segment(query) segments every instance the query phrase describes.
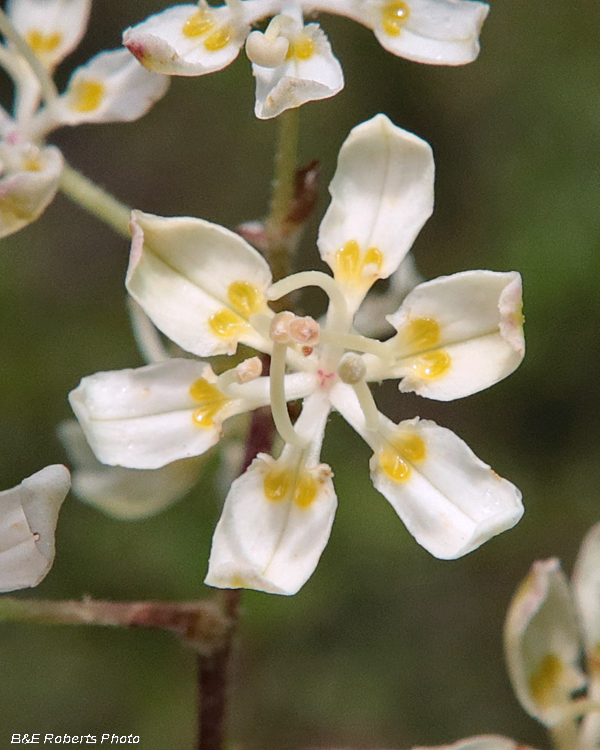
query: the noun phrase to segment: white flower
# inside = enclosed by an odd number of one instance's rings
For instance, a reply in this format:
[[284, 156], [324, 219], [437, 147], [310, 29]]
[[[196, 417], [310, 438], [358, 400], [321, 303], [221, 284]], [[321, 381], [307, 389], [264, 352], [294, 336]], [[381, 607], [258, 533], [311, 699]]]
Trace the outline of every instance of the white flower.
[[[316, 0], [227, 0], [225, 5], [214, 7], [201, 0], [196, 4], [175, 5], [124, 31], [123, 43], [149, 70], [171, 75], [197, 76], [222, 69], [235, 59], [244, 43], [256, 78], [256, 115], [260, 118], [274, 117], [284, 110], [310, 101], [333, 96], [344, 87], [343, 75], [325, 34], [317, 23], [304, 24], [304, 16], [319, 11], [347, 16], [372, 29], [383, 47], [394, 54], [423, 63], [457, 65], [472, 62], [479, 52], [478, 35], [489, 8], [485, 3], [469, 0]], [[264, 32], [250, 29], [266, 18], [272, 18]]]
[[38, 585], [50, 570], [55, 556], [55, 546], [54, 535], [60, 508], [70, 488], [70, 474], [63, 465], [53, 465], [45, 468], [26, 479], [14, 488], [0, 492], [0, 591], [5, 592]]
[[16, 28], [36, 54], [48, 68], [53, 68], [69, 54], [80, 42], [87, 26], [92, 0], [8, 0], [7, 11]]
[[0, 139], [0, 238], [16, 232], [36, 219], [53, 199], [58, 189], [64, 161], [59, 150], [53, 146], [38, 147], [22, 140], [18, 133], [13, 132]]
[[[10, 45], [0, 43], [0, 63], [14, 79], [16, 93], [12, 116], [0, 109], [0, 237], [8, 235], [35, 220], [52, 200], [59, 186], [63, 164], [61, 154], [54, 146], [44, 146], [44, 141], [53, 130], [64, 125], [75, 125], [85, 122], [110, 122], [135, 120], [144, 115], [167, 90], [169, 81], [166, 77], [149, 72], [122, 49], [102, 52], [74, 72], [64, 93], [50, 98], [44, 106], [40, 106], [40, 84], [30, 67]], [[50, 72], [78, 44], [85, 30], [89, 13], [90, 0], [11, 0], [8, 5], [8, 13], [14, 25]]]
[[[505, 628], [505, 650], [509, 673], [515, 693], [527, 713], [549, 728], [568, 723], [576, 724], [578, 717], [585, 716], [578, 728], [580, 748], [599, 747], [600, 737], [600, 523], [588, 531], [579, 553], [570, 585], [556, 558], [536, 562], [514, 596], [508, 612]], [[573, 697], [573, 693], [587, 687], [587, 698]], [[581, 668], [581, 651], [585, 656], [586, 675]]]
[[[229, 417], [268, 403], [285, 446], [277, 460], [260, 453], [247, 471], [232, 484], [214, 538], [207, 583], [222, 587], [246, 586], [284, 594], [294, 593], [310, 576], [327, 541], [336, 505], [331, 469], [320, 462], [320, 449], [330, 409], [338, 411], [374, 451], [370, 464], [374, 485], [390, 502], [418, 542], [437, 557], [448, 559], [463, 555], [517, 522], [523, 511], [519, 491], [481, 462], [457, 436], [432, 422], [413, 419], [395, 424], [377, 410], [368, 383], [399, 377], [401, 391], [411, 390], [437, 400], [449, 400], [480, 391], [510, 374], [524, 357], [519, 274], [470, 271], [420, 284], [407, 295], [399, 309], [387, 318], [397, 333], [385, 343], [356, 333], [353, 318], [374, 281], [394, 274], [433, 208], [433, 159], [429, 145], [379, 115], [354, 129], [342, 147], [330, 191], [333, 199], [319, 229], [319, 251], [334, 273], [302, 272], [272, 285], [268, 263], [238, 235], [201, 219], [157, 217], [134, 211], [132, 252], [127, 277], [127, 289], [159, 329], [185, 350], [202, 357], [235, 352], [239, 342], [271, 355], [269, 378], [249, 360], [217, 377], [207, 363], [191, 360], [172, 360], [133, 370], [98, 374], [84, 379], [69, 399], [95, 453], [102, 462], [153, 469], [175, 460], [202, 453], [219, 440], [223, 422]], [[306, 286], [319, 286], [330, 298], [324, 324], [286, 312], [274, 315], [267, 303]], [[305, 398], [300, 418], [292, 425], [285, 401]]]

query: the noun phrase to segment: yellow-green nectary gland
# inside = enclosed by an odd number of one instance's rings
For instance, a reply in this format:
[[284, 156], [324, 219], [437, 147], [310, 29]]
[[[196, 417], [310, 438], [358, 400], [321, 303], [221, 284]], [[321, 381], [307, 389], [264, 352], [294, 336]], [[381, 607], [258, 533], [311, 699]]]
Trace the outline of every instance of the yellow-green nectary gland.
[[192, 38], [201, 36], [212, 30], [216, 23], [212, 20], [210, 11], [200, 9], [188, 17], [182, 28], [183, 35]]
[[379, 448], [378, 457], [381, 468], [388, 477], [397, 482], [405, 481], [411, 476], [411, 464], [422, 462], [426, 457], [426, 448], [424, 440], [417, 434], [410, 432], [400, 432]]
[[402, 28], [408, 19], [409, 15], [409, 5], [401, 0], [390, 0], [389, 2], [385, 2], [381, 12], [383, 29], [389, 36], [398, 36], [401, 32]]
[[307, 508], [311, 506], [318, 494], [318, 485], [314, 477], [307, 471], [296, 472], [293, 468], [274, 466], [266, 474], [264, 480], [264, 489], [265, 495], [271, 502], [280, 502], [286, 500], [293, 499], [294, 503], [301, 508]]
[[187, 18], [182, 28], [182, 34], [189, 38], [205, 37], [203, 43], [206, 50], [210, 52], [215, 52], [225, 47], [231, 41], [232, 35], [231, 28], [227, 25], [219, 25], [214, 21], [210, 10], [200, 9]]
[[411, 369], [418, 378], [425, 380], [434, 380], [446, 374], [450, 368], [452, 363], [450, 355], [445, 351], [440, 349], [422, 354], [415, 358], [410, 365]]
[[26, 40], [30, 47], [38, 54], [44, 55], [53, 52], [61, 44], [63, 37], [61, 33], [57, 32], [52, 32], [47, 34], [37, 29], [33, 29], [27, 33]]
[[287, 54], [286, 55], [286, 59], [294, 58], [301, 61], [309, 60], [313, 55], [315, 51], [315, 44], [313, 40], [305, 34], [301, 33], [294, 39], [290, 42]]
[[433, 348], [440, 342], [440, 326], [436, 320], [429, 318], [416, 318], [411, 320], [405, 325], [401, 331], [400, 336], [403, 343], [412, 350], [418, 351]]
[[195, 401], [199, 402], [199, 406], [194, 411], [191, 418], [198, 427], [211, 428], [215, 425], [213, 420], [216, 414], [228, 403], [229, 399], [214, 385], [210, 383], [204, 378], [200, 378], [194, 382], [190, 388], [190, 395]]
[[95, 111], [100, 105], [105, 93], [105, 88], [104, 84], [96, 80], [81, 80], [76, 82], [71, 86], [70, 99], [70, 107], [74, 110], [81, 113], [87, 113]]
[[541, 706], [546, 706], [554, 702], [557, 687], [564, 670], [564, 665], [560, 658], [554, 654], [547, 654], [540, 662], [537, 668], [530, 676], [528, 681], [531, 694], [534, 700]]
[[247, 327], [246, 319], [262, 309], [264, 298], [261, 292], [248, 281], [235, 281], [229, 286], [227, 296], [229, 302], [234, 309], [223, 308], [210, 315], [208, 322], [209, 327], [218, 337], [226, 339], [241, 335]]
[[228, 287], [228, 299], [233, 307], [242, 314], [248, 317], [260, 311], [264, 300], [263, 296], [259, 290], [249, 282], [245, 281], [235, 281]]
[[348, 284], [360, 284], [365, 282], [367, 266], [371, 272], [368, 281], [371, 283], [376, 278], [383, 263], [383, 254], [378, 248], [374, 247], [368, 248], [363, 254], [357, 241], [355, 240], [349, 240], [335, 253], [335, 274], [338, 279]]

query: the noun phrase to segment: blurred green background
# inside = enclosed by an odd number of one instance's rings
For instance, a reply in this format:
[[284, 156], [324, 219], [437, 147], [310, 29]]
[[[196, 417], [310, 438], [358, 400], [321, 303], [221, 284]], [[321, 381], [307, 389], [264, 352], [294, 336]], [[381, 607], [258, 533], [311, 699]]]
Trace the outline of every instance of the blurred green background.
[[[384, 53], [368, 30], [340, 17], [321, 19], [345, 70], [346, 89], [334, 99], [305, 106], [301, 114], [301, 161], [319, 158], [323, 172], [320, 219], [339, 147], [351, 127], [380, 111], [432, 143], [437, 160], [436, 210], [415, 244], [416, 263], [427, 278], [473, 268], [520, 271], [524, 278], [528, 354], [522, 367], [505, 382], [465, 400], [443, 404], [400, 395], [393, 386], [379, 392], [381, 406], [395, 419], [422, 415], [453, 429], [485, 460], [522, 489], [527, 512], [520, 525], [456, 563], [435, 560], [418, 546], [368, 480], [368, 449], [340, 419], [332, 418], [323, 458], [333, 466], [340, 505], [330, 544], [309, 584], [293, 599], [247, 593], [233, 672], [231, 723], [235, 747], [251, 750], [294, 750], [311, 747], [401, 748], [446, 743], [475, 733], [501, 733], [537, 747], [547, 747], [544, 733], [523, 713], [511, 693], [503, 664], [501, 630], [510, 596], [534, 559], [559, 555], [569, 571], [582, 536], [600, 517], [600, 380], [595, 369], [600, 341], [600, 8], [596, 0], [571, 3], [503, 0], [496, 2], [484, 27], [480, 59], [456, 69], [418, 65]], [[129, 249], [123, 240], [60, 195], [37, 223], [2, 242], [0, 284], [2, 392], [0, 398], [0, 479], [4, 489], [51, 462], [66, 460], [54, 435], [55, 425], [70, 414], [65, 396], [86, 373], [141, 365], [129, 330], [122, 287]], [[253, 79], [243, 53], [229, 69], [204, 78], [174, 79], [169, 93], [140, 123], [67, 128], [54, 136], [70, 163], [136, 208], [164, 215], [195, 215], [230, 226], [265, 214], [271, 177], [274, 124], [253, 119]], [[195, 658], [164, 633], [7, 625], [0, 627], [0, 745], [8, 748], [10, 732], [140, 734], [144, 750], [193, 747]], [[33, 595], [52, 598], [181, 599], [206, 595], [202, 582], [221, 499], [208, 481], [171, 509], [143, 523], [118, 523], [69, 497], [58, 526], [56, 564]], [[60, 81], [97, 51], [118, 46], [122, 29], [163, 8], [162, 0], [96, 0], [86, 40], [59, 70]], [[301, 261], [305, 268], [319, 262], [314, 247], [317, 219], [305, 233]]]

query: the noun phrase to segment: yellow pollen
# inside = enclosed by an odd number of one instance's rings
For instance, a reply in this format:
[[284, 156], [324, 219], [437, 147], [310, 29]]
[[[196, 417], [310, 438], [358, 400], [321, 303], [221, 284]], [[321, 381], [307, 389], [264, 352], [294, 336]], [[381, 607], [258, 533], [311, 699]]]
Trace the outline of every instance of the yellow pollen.
[[537, 703], [543, 706], [553, 703], [555, 690], [564, 670], [564, 666], [560, 658], [554, 654], [547, 654], [540, 662], [537, 668], [531, 675], [528, 680], [530, 692]]
[[30, 47], [38, 54], [47, 54], [52, 52], [61, 44], [63, 37], [61, 33], [57, 32], [47, 33], [34, 29], [27, 33], [26, 40]]
[[315, 46], [314, 41], [304, 34], [300, 34], [292, 41], [291, 41], [286, 55], [286, 59], [290, 59], [294, 57], [298, 60], [305, 61], [310, 59], [313, 55], [315, 51]]
[[[363, 255], [357, 240], [349, 240], [335, 253], [335, 275], [345, 283], [357, 286], [371, 285], [377, 277], [384, 260], [383, 254], [377, 247], [369, 247]], [[371, 267], [367, 273], [366, 269], [367, 266]], [[375, 266], [375, 273], [371, 270]]]
[[198, 37], [208, 32], [215, 27], [215, 22], [211, 19], [209, 10], [198, 10], [187, 19], [182, 28], [183, 35], [192, 38]]
[[401, 331], [401, 336], [405, 344], [414, 350], [423, 350], [431, 348], [437, 345], [440, 339], [440, 327], [436, 320], [428, 318], [417, 318], [410, 321]]
[[409, 15], [409, 8], [407, 3], [402, 0], [391, 0], [383, 5], [382, 12], [382, 25], [385, 32], [391, 36], [398, 36], [401, 32], [402, 28], [408, 19]]
[[232, 588], [245, 588], [246, 584], [244, 578], [239, 574], [237, 573], [232, 576], [231, 583]]
[[82, 80], [75, 82], [71, 88], [71, 100], [70, 105], [71, 109], [81, 113], [87, 113], [96, 110], [100, 105], [105, 93], [105, 87], [100, 81], [92, 80]]
[[247, 281], [235, 281], [228, 287], [228, 297], [229, 301], [236, 310], [247, 317], [249, 317], [259, 311], [262, 305], [263, 298], [259, 290]]
[[210, 52], [215, 52], [222, 49], [228, 45], [232, 38], [231, 28], [226, 25], [219, 28], [212, 33], [205, 39], [204, 44], [205, 49]]
[[291, 495], [298, 508], [309, 508], [316, 498], [318, 491], [317, 482], [309, 472], [301, 472], [295, 476], [292, 469], [275, 466], [266, 474], [264, 481], [264, 491], [267, 498], [274, 503], [289, 499]]
[[201, 405], [193, 412], [192, 418], [194, 423], [198, 426], [206, 428], [210, 428], [214, 426], [213, 417], [230, 401], [216, 386], [210, 383], [205, 378], [200, 378], [194, 382], [190, 388], [190, 396]]
[[241, 334], [246, 327], [245, 321], [232, 311], [226, 308], [222, 308], [210, 316], [208, 323], [211, 330], [218, 336], [222, 338], [231, 338]]
[[446, 373], [451, 367], [451, 358], [447, 352], [443, 350], [437, 350], [421, 355], [415, 359], [411, 367], [415, 374], [421, 379], [432, 380], [440, 377]]

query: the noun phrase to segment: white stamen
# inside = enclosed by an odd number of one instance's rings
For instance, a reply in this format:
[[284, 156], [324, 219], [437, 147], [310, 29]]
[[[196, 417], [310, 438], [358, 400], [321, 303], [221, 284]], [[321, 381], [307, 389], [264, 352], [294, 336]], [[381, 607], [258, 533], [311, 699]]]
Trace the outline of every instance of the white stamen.
[[330, 299], [333, 314], [332, 327], [337, 328], [345, 327], [348, 319], [348, 314], [346, 300], [337, 283], [331, 276], [319, 271], [306, 271], [291, 275], [273, 284], [265, 293], [268, 300], [277, 300], [293, 291], [309, 286], [316, 286], [324, 290]]
[[375, 339], [365, 337], [359, 334], [355, 334], [335, 332], [325, 328], [321, 330], [321, 342], [351, 350], [369, 353], [377, 356], [384, 360], [394, 359], [393, 354], [385, 344]]
[[365, 423], [366, 429], [373, 432], [379, 430], [379, 413], [372, 394], [368, 385], [365, 380], [362, 380], [352, 385], [357, 397], [365, 418]]
[[366, 366], [362, 357], [352, 352], [346, 352], [339, 363], [337, 372], [343, 383], [354, 385], [365, 378], [366, 372]]
[[301, 448], [305, 447], [308, 441], [296, 432], [289, 416], [285, 394], [286, 343], [274, 343], [271, 360], [270, 375], [270, 391], [272, 415], [277, 430], [284, 441], [289, 444]]

